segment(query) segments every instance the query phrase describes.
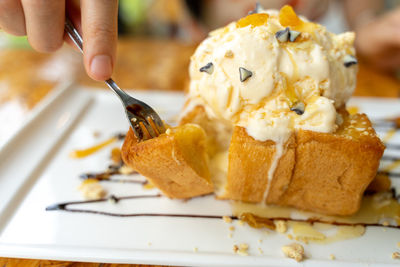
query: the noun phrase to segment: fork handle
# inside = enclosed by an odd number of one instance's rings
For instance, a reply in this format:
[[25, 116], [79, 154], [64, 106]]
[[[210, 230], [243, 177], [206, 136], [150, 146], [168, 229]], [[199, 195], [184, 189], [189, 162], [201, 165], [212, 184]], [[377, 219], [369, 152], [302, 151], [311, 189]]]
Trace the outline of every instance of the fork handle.
[[[83, 40], [81, 36], [70, 20], [67, 17], [65, 20], [65, 30], [69, 36], [76, 46], [80, 51], [83, 55]], [[108, 85], [108, 87], [111, 89], [120, 97], [122, 101], [129, 98], [129, 95], [128, 95], [121, 89], [119, 87], [115, 82], [114, 80], [110, 78], [104, 82]]]

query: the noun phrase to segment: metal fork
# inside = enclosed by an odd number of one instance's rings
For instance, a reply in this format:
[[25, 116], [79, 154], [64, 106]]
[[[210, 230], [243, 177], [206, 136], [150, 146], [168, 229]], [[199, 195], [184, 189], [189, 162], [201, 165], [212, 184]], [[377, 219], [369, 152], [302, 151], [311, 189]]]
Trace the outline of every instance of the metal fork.
[[[125, 109], [126, 115], [129, 121], [133, 131], [139, 142], [148, 139], [156, 137], [160, 134], [165, 132], [165, 126], [163, 122], [159, 116], [150, 106], [145, 103], [130, 96], [128, 94], [118, 87], [116, 83], [111, 78], [105, 81], [105, 82], [111, 90], [113, 90], [120, 99]], [[71, 39], [81, 52], [83, 53], [83, 42], [82, 38], [70, 20], [66, 17], [65, 26], [65, 30]]]

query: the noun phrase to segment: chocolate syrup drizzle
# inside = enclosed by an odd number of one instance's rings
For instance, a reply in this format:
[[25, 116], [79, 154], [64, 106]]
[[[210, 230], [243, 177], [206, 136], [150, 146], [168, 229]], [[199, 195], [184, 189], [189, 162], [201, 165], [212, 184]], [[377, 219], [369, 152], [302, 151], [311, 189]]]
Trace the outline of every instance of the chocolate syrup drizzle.
[[[46, 211], [54, 211], [58, 210], [70, 212], [86, 213], [116, 217], [176, 217], [195, 218], [218, 219], [222, 219], [224, 216], [214, 215], [208, 215], [186, 214], [180, 214], [158, 213], [133, 213], [129, 214], [106, 212], [96, 210], [82, 209], [72, 209], [67, 207], [73, 205], [96, 203], [110, 201], [116, 203], [122, 200], [133, 199], [155, 198], [159, 198], [164, 197], [160, 194], [154, 195], [139, 195], [119, 197], [112, 195], [108, 198], [103, 198], [94, 200], [78, 201], [74, 201], [54, 204], [46, 207]], [[239, 219], [235, 216], [231, 216], [232, 219]]]
[[[95, 200], [77, 201], [58, 203], [46, 207], [46, 211], [63, 211], [81, 213], [86, 213], [91, 214], [102, 215], [114, 217], [167, 217], [190, 218], [215, 219], [223, 219], [224, 215], [211, 215], [189, 214], [160, 213], [127, 213], [129, 214], [106, 212], [97, 210], [85, 209], [79, 209], [69, 208], [68, 206], [83, 204], [97, 203], [110, 201], [111, 202], [117, 203], [122, 200], [133, 199], [158, 198], [164, 197], [160, 194], [154, 195], [138, 195], [119, 197], [112, 195], [107, 198], [103, 198]], [[375, 223], [348, 223], [322, 220], [314, 218], [306, 219], [295, 219], [284, 217], [270, 217], [265, 219], [273, 221], [278, 220], [300, 222], [306, 222], [312, 224], [316, 223], [320, 223], [329, 224], [337, 226], [364, 226], [385, 227], [397, 229], [400, 229], [400, 225], [396, 226], [392, 225], [385, 226], [381, 224]], [[240, 217], [234, 216], [227, 216], [234, 220], [240, 220]]]

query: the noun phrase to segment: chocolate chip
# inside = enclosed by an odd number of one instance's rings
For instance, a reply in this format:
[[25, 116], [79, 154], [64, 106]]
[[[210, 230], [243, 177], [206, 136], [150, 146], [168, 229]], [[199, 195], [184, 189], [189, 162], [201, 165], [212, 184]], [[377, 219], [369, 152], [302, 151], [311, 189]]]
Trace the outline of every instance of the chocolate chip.
[[211, 75], [213, 72], [214, 68], [213, 63], [210, 62], [208, 63], [204, 66], [200, 68], [200, 72], [205, 72]]
[[239, 67], [240, 79], [241, 82], [244, 82], [254, 74], [250, 71], [242, 67]]
[[301, 32], [292, 30], [290, 30], [289, 33], [289, 40], [290, 42], [294, 42], [298, 37], [299, 35], [300, 37]]
[[346, 67], [350, 67], [350, 66], [358, 64], [358, 62], [356, 58], [354, 56], [350, 55], [346, 55], [344, 58], [344, 66]]
[[295, 103], [290, 109], [290, 110], [295, 112], [296, 114], [301, 115], [303, 114], [305, 110], [305, 106], [303, 102], [302, 102], [299, 101]]
[[289, 27], [284, 28], [286, 29], [276, 32], [275, 36], [278, 41], [281, 42], [287, 42], [289, 39]]
[[254, 14], [261, 13], [262, 9], [263, 11], [264, 9], [259, 2], [257, 2], [255, 8], [247, 14], [250, 14], [248, 15]]

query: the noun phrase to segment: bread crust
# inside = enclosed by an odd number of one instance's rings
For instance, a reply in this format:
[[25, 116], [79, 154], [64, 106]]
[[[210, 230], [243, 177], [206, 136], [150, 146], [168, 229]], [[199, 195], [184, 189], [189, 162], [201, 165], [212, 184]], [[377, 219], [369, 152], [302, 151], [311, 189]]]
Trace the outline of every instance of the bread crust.
[[[131, 128], [129, 129], [122, 147], [122, 158], [125, 163], [146, 177], [167, 196], [171, 198], [188, 198], [208, 194], [213, 192], [213, 186], [210, 180], [210, 173], [208, 167], [208, 159], [206, 154], [205, 133], [200, 127], [192, 125], [187, 125], [176, 131], [172, 130], [170, 134], [163, 134], [158, 137], [144, 141], [138, 142]], [[193, 145], [186, 145], [185, 142]]]
[[[362, 195], [375, 176], [384, 150], [384, 146], [376, 135], [366, 115], [359, 114], [345, 118], [343, 129], [338, 129], [337, 134], [323, 133], [300, 130], [291, 136], [285, 145], [285, 151], [278, 163], [270, 183], [270, 188], [265, 203], [291, 206], [301, 209], [332, 215], [349, 215], [354, 213], [359, 209]], [[226, 194], [222, 197], [251, 202], [262, 202], [264, 193], [268, 185], [268, 172], [271, 167], [272, 158], [276, 152], [276, 144], [271, 141], [258, 141], [249, 136], [244, 128], [236, 126], [233, 133], [231, 145], [229, 149], [229, 163]], [[352, 128], [364, 130], [354, 132]], [[354, 126], [349, 125], [350, 120]]]

